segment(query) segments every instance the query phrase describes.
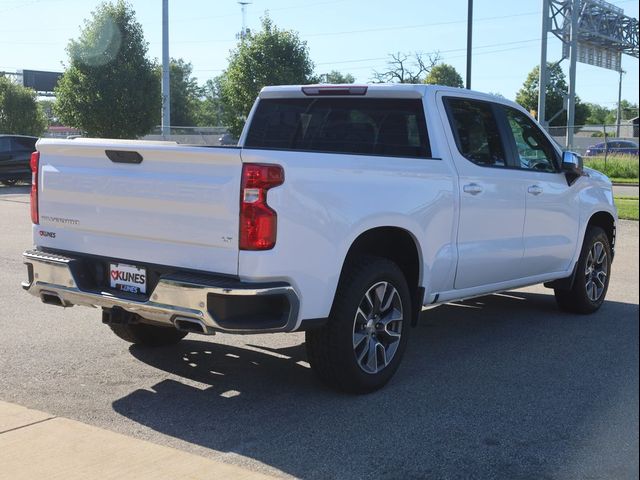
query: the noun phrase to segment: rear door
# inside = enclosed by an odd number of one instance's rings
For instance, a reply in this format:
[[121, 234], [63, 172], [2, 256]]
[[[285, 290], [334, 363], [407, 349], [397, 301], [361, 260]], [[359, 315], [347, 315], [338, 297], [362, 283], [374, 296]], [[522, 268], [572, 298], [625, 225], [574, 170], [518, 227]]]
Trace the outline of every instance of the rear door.
[[134, 265], [148, 263], [230, 274], [237, 274], [238, 251], [239, 197], [241, 169], [240, 150], [236, 148], [212, 148], [181, 146], [169, 143], [83, 139], [67, 140], [42, 139], [37, 145], [40, 152], [39, 198], [40, 224], [34, 226], [35, 245], [73, 252], [79, 252], [130, 261]]
[[524, 248], [522, 235], [525, 219], [525, 200], [522, 181], [517, 180], [517, 173], [508, 163], [508, 155], [504, 132], [496, 117], [496, 105], [491, 102], [483, 101], [464, 96], [439, 95], [444, 108], [443, 119], [450, 128], [445, 128], [451, 148], [452, 157], [459, 176], [460, 211], [457, 243], [458, 251], [458, 263], [455, 281], [455, 289], [470, 288], [513, 280], [523, 276], [522, 259]]

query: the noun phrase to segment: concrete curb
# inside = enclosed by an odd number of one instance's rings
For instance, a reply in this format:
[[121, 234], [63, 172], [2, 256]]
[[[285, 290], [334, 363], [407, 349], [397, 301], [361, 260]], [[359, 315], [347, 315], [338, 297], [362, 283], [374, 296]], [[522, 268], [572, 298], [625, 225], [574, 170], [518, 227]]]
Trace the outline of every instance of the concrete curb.
[[0, 480], [30, 480], [38, 478], [69, 480], [95, 478], [106, 480], [162, 480], [189, 479], [193, 480], [216, 479], [263, 480], [274, 478], [266, 475], [246, 470], [239, 467], [208, 459], [179, 450], [136, 439], [106, 430], [16, 405], [0, 401]]

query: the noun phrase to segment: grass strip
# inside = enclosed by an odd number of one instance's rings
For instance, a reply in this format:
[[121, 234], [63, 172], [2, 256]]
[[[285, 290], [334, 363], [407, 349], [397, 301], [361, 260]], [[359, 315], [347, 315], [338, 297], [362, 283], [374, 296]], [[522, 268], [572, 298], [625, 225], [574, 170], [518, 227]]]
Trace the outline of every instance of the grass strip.
[[639, 221], [639, 197], [614, 197], [615, 204], [618, 210], [618, 215], [620, 219], [634, 220]]
[[604, 157], [589, 157], [584, 159], [584, 166], [600, 171], [610, 178], [614, 178], [618, 180], [623, 179], [628, 179], [638, 181], [640, 169], [639, 165], [640, 165], [638, 157], [628, 156], [622, 156], [608, 157], [605, 163]]
[[623, 184], [629, 184], [631, 185], [640, 183], [638, 178], [620, 178], [612, 177], [614, 178], [609, 177], [612, 182], [612, 183]]

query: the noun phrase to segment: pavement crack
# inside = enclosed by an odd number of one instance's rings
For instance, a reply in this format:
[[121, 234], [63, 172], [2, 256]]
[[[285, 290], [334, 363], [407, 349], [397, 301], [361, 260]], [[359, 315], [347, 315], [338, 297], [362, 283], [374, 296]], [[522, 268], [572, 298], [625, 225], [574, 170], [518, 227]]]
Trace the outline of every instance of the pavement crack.
[[57, 418], [58, 417], [54, 416], [40, 420], [24, 425], [1, 431], [0, 430], [0, 435], [14, 431], [25, 428], [42, 423], [46, 422], [53, 419]]

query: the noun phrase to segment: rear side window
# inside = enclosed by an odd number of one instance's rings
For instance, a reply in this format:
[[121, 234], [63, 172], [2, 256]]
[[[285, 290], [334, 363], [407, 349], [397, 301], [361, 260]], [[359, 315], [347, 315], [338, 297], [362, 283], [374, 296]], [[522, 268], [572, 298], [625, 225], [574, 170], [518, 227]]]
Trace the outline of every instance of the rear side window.
[[11, 151], [11, 141], [9, 137], [0, 137], [0, 152], [7, 152]]
[[445, 100], [449, 119], [459, 152], [470, 161], [481, 166], [488, 166], [503, 167], [507, 166], [506, 158], [497, 123], [491, 104], [486, 102], [459, 98], [447, 98]]
[[14, 149], [17, 150], [35, 151], [35, 145], [38, 139], [32, 138], [14, 137], [13, 139]]
[[299, 99], [268, 99], [260, 100], [248, 131], [245, 147], [250, 148], [392, 156], [404, 157], [429, 158], [431, 154], [422, 102], [418, 99], [328, 98], [303, 98]]

